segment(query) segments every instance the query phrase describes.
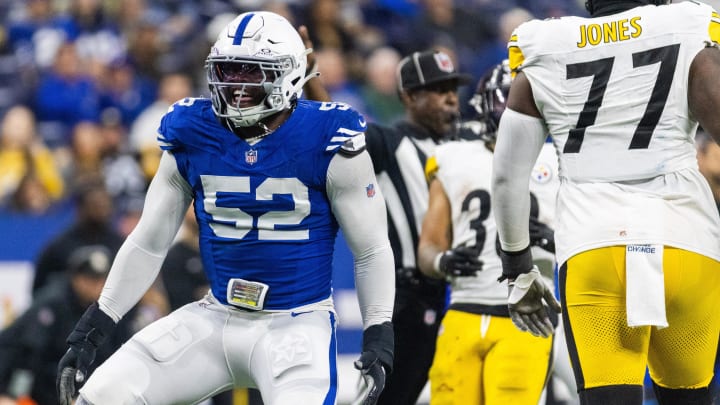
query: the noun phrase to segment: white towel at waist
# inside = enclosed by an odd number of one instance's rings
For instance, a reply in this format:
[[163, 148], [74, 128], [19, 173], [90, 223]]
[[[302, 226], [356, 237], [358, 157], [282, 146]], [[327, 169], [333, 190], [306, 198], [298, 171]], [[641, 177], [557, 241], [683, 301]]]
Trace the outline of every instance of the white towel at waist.
[[626, 245], [626, 296], [627, 318], [629, 327], [652, 325], [663, 328], [668, 326], [666, 315], [663, 264], [663, 245]]

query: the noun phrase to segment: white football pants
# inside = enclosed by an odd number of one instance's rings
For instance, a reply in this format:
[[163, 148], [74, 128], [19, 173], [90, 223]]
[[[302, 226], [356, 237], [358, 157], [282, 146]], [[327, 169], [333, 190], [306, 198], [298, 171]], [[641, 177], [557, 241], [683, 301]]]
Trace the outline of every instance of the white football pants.
[[296, 312], [253, 312], [224, 306], [209, 294], [204, 299], [187, 305], [160, 319], [141, 330], [95, 371], [80, 392], [84, 401], [97, 405], [131, 405], [194, 404], [233, 387], [252, 387], [260, 389], [265, 405], [304, 404], [335, 404], [337, 399], [337, 384], [335, 316], [331, 311], [323, 310]]

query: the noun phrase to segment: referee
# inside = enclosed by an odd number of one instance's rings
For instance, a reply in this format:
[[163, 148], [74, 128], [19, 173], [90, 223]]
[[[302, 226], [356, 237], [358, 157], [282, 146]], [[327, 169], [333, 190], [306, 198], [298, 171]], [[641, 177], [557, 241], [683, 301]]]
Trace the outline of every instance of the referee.
[[414, 52], [397, 65], [399, 96], [406, 110], [405, 119], [390, 128], [370, 123], [366, 132], [367, 149], [372, 159], [380, 188], [387, 202], [389, 236], [395, 260], [396, 292], [393, 320], [395, 335], [395, 353], [393, 370], [380, 397], [379, 404], [396, 405], [415, 404], [428, 378], [428, 372], [434, 356], [436, 337], [445, 307], [446, 284], [443, 280], [431, 279], [422, 275], [417, 266], [416, 254], [422, 222], [428, 203], [428, 186], [424, 172], [425, 162], [440, 142], [456, 135], [460, 115], [458, 93], [458, 86], [468, 83], [471, 78], [456, 71], [450, 57], [445, 53], [437, 51]]

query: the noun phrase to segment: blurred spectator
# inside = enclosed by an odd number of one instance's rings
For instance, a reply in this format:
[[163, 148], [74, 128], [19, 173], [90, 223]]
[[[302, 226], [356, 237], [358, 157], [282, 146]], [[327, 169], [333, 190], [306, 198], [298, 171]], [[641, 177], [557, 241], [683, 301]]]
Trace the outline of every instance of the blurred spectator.
[[410, 53], [416, 49], [415, 38], [412, 30], [413, 21], [421, 10], [420, 1], [414, 0], [378, 0], [368, 2], [363, 5], [363, 11], [365, 18], [367, 24], [380, 30], [383, 34], [385, 38], [385, 45], [390, 46], [396, 49], [402, 54]]
[[161, 34], [163, 38], [167, 38], [168, 48], [161, 54], [159, 70], [161, 74], [180, 71], [188, 72], [194, 69], [202, 69], [204, 60], [208, 50], [202, 34], [202, 22], [200, 18], [200, 12], [204, 9], [203, 5], [196, 1], [178, 0], [164, 0], [164, 4], [168, 12], [168, 19], [161, 24]]
[[2, 120], [0, 128], [0, 200], [6, 203], [19, 188], [23, 180], [27, 179], [25, 186], [32, 187], [30, 183], [38, 183], [44, 190], [50, 201], [57, 201], [63, 196], [64, 184], [62, 177], [51, 153], [36, 134], [35, 119], [31, 110], [23, 106], [16, 106], [7, 111]]
[[[41, 297], [34, 301], [29, 309], [0, 334], [0, 403], [4, 400], [14, 404], [13, 398], [28, 396], [39, 405], [57, 405], [58, 401], [55, 386], [57, 363], [67, 349], [65, 340], [89, 304], [97, 300], [103, 287], [112, 259], [112, 254], [103, 246], [84, 246], [68, 251], [68, 262], [62, 269], [67, 276], [66, 281], [45, 292]], [[99, 365], [133, 334], [128, 325], [133, 316], [126, 316], [118, 325], [109, 339], [110, 343], [98, 350], [95, 365]]]
[[13, 50], [9, 42], [9, 34], [8, 29], [0, 18], [0, 116], [4, 115], [8, 109], [17, 104], [24, 104], [28, 103], [30, 99], [31, 89], [35, 84], [36, 78], [36, 73], [32, 59], [26, 55], [24, 60], [19, 57]]
[[13, 212], [34, 215], [41, 215], [47, 212], [50, 208], [52, 204], [52, 199], [38, 177], [33, 174], [27, 174], [22, 180], [13, 194], [9, 203], [9, 209]]
[[420, 14], [414, 21], [412, 34], [415, 39], [416, 50], [435, 47], [439, 45], [454, 49], [458, 57], [459, 70], [472, 72], [473, 65], [476, 53], [488, 43], [494, 40], [497, 31], [495, 23], [496, 15], [483, 13], [470, 9], [462, 9], [456, 6], [453, 0], [422, 0], [423, 8]]
[[139, 219], [143, 206], [148, 184], [139, 160], [139, 156], [128, 147], [126, 128], [122, 125], [116, 110], [106, 110], [100, 127], [100, 131], [104, 146], [102, 154], [102, 171], [105, 184], [114, 202], [115, 210], [114, 221], [115, 229], [125, 238], [135, 227]]
[[78, 123], [85, 120], [95, 122], [100, 119], [100, 95], [96, 84], [93, 80], [82, 68], [82, 62], [73, 43], [66, 43], [61, 45], [56, 55], [53, 67], [43, 75], [34, 94], [34, 107], [39, 124], [39, 131], [50, 148], [69, 146], [71, 129]]
[[279, 0], [269, 0], [263, 2], [262, 10], [272, 12], [280, 15], [284, 17], [289, 21], [295, 26], [297, 25], [295, 14], [290, 6], [287, 1]]
[[508, 57], [507, 44], [514, 29], [518, 27], [521, 23], [531, 20], [535, 17], [527, 10], [523, 8], [516, 7], [503, 12], [498, 19], [497, 30], [494, 40], [487, 42], [478, 53], [475, 58], [472, 68], [476, 75], [489, 69]]
[[311, 0], [305, 11], [305, 14], [302, 19], [304, 25], [311, 27], [310, 38], [316, 50], [322, 50], [328, 48], [332, 48], [337, 49], [346, 54], [355, 51], [355, 45], [353, 36], [349, 33], [341, 17], [341, 7], [342, 5], [340, 0]]
[[126, 54], [126, 43], [120, 32], [118, 27], [108, 16], [104, 11], [102, 0], [70, 0], [69, 11], [70, 25], [69, 40], [75, 42], [79, 54], [86, 64], [86, 69], [90, 72], [103, 67], [114, 61], [124, 58]]
[[174, 102], [193, 95], [193, 87], [191, 78], [183, 73], [165, 74], [160, 81], [157, 100], [140, 113], [130, 128], [129, 137], [130, 149], [140, 155], [141, 163], [145, 178], [149, 181], [154, 175], [157, 169], [161, 153], [157, 140], [157, 131], [159, 127], [160, 120]]
[[388, 47], [380, 47], [373, 51], [366, 60], [365, 67], [365, 80], [361, 87], [360, 92], [370, 120], [382, 124], [391, 124], [404, 117], [404, 108], [397, 94], [397, 79], [395, 70], [402, 56], [395, 49]]
[[65, 16], [56, 13], [53, 0], [30, 0], [23, 2], [15, 2], [17, 7], [8, 15], [8, 41], [13, 53], [17, 56], [23, 67], [36, 67], [43, 70], [51, 66], [56, 52], [60, 45], [68, 40], [72, 27], [72, 21]]
[[715, 201], [720, 212], [720, 146], [706, 133], [702, 129], [698, 129], [696, 137], [697, 155], [699, 169], [708, 182], [710, 186]]
[[[474, 77], [478, 77], [507, 58], [508, 53], [507, 44], [514, 29], [522, 23], [535, 18], [528, 10], [518, 7], [514, 7], [502, 12], [499, 18], [496, 26], [497, 30], [495, 37], [491, 40], [486, 42], [475, 54], [471, 62], [472, 64], [469, 68]], [[466, 101], [461, 104], [461, 113], [465, 116], [474, 116], [475, 111]], [[463, 94], [460, 98], [467, 99], [466, 94]]]
[[126, 59], [122, 58], [109, 64], [104, 71], [101, 89], [101, 104], [104, 111], [109, 109], [116, 110], [119, 114], [123, 126], [129, 128], [142, 111], [150, 105], [156, 97], [157, 91], [157, 82], [145, 77], [137, 72], [133, 65]]
[[360, 88], [348, 75], [346, 61], [343, 54], [339, 49], [333, 48], [324, 48], [314, 52], [318, 68], [321, 73], [320, 79], [333, 101], [342, 102], [352, 105], [355, 110], [367, 115], [367, 108], [360, 94]]
[[589, 16], [584, 7], [584, 2], [580, 1], [566, 0], [519, 0], [517, 5], [527, 9], [535, 15], [542, 16], [542, 18], [554, 18], [571, 15], [585, 17]]
[[111, 260], [123, 242], [123, 237], [115, 231], [111, 222], [113, 211], [113, 202], [101, 178], [96, 178], [83, 184], [76, 190], [75, 195], [76, 218], [69, 228], [49, 242], [42, 250], [38, 257], [35, 267], [35, 276], [32, 291], [35, 296], [41, 288], [53, 283], [53, 279], [64, 279], [64, 270], [67, 266], [70, 254], [80, 246], [97, 245], [104, 246], [111, 254]]
[[378, 29], [364, 24], [362, 13], [355, 2], [344, 2], [340, 0], [311, 0], [300, 16], [301, 23], [311, 28], [309, 34], [315, 50], [322, 51], [333, 49], [340, 53], [344, 61], [346, 73], [353, 81], [362, 78], [364, 65], [363, 58], [370, 50], [380, 46], [384, 43], [384, 37]]
[[63, 169], [63, 174], [69, 187], [74, 190], [76, 184], [82, 184], [88, 179], [105, 178], [102, 161], [105, 147], [105, 142], [103, 138], [100, 125], [98, 123], [87, 121], [83, 121], [74, 126], [72, 130], [71, 141], [71, 147], [69, 161], [64, 161], [62, 165]]
[[143, 18], [143, 16], [149, 9], [148, 1], [144, 0], [125, 0], [119, 1], [106, 2], [106, 10], [108, 14], [117, 24], [120, 30], [124, 33], [126, 33], [134, 28], [137, 23]]
[[161, 57], [169, 48], [168, 38], [163, 37], [160, 27], [164, 21], [163, 16], [153, 13], [145, 13], [139, 22], [132, 29], [126, 32], [128, 48], [128, 56], [135, 67], [137, 73], [143, 76], [154, 80], [158, 80], [162, 73], [160, 61]]

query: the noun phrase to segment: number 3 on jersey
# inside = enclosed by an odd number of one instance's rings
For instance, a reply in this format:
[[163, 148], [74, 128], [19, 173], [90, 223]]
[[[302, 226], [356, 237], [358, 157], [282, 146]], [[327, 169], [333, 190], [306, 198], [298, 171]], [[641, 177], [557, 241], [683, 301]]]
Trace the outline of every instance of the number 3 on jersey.
[[[648, 148], [652, 134], [660, 119], [669, 94], [677, 62], [680, 44], [674, 44], [631, 54], [634, 68], [660, 63], [657, 78], [645, 111], [634, 132], [629, 149], [644, 149]], [[563, 149], [563, 153], [579, 153], [584, 136], [586, 128], [594, 124], [604, 96], [611, 74], [615, 58], [611, 57], [592, 61], [570, 64], [566, 66], [566, 76], [568, 80], [592, 76], [593, 78], [588, 97], [579, 116], [575, 128], [570, 130], [567, 141]]]
[[[310, 203], [307, 187], [296, 178], [267, 178], [256, 187], [254, 198], [260, 205], [262, 201], [272, 201], [275, 195], [290, 195], [294, 204], [294, 209], [286, 211], [269, 211], [259, 216], [257, 220], [258, 240], [305, 240], [309, 238], [309, 229], [276, 229], [276, 225], [298, 225], [310, 214]], [[217, 193], [236, 193], [251, 194], [250, 177], [202, 175], [201, 180], [204, 193], [204, 207], [206, 212], [211, 215], [214, 222], [209, 224], [214, 233], [220, 237], [236, 239], [243, 239], [253, 228], [253, 216], [238, 208], [217, 206]]]

